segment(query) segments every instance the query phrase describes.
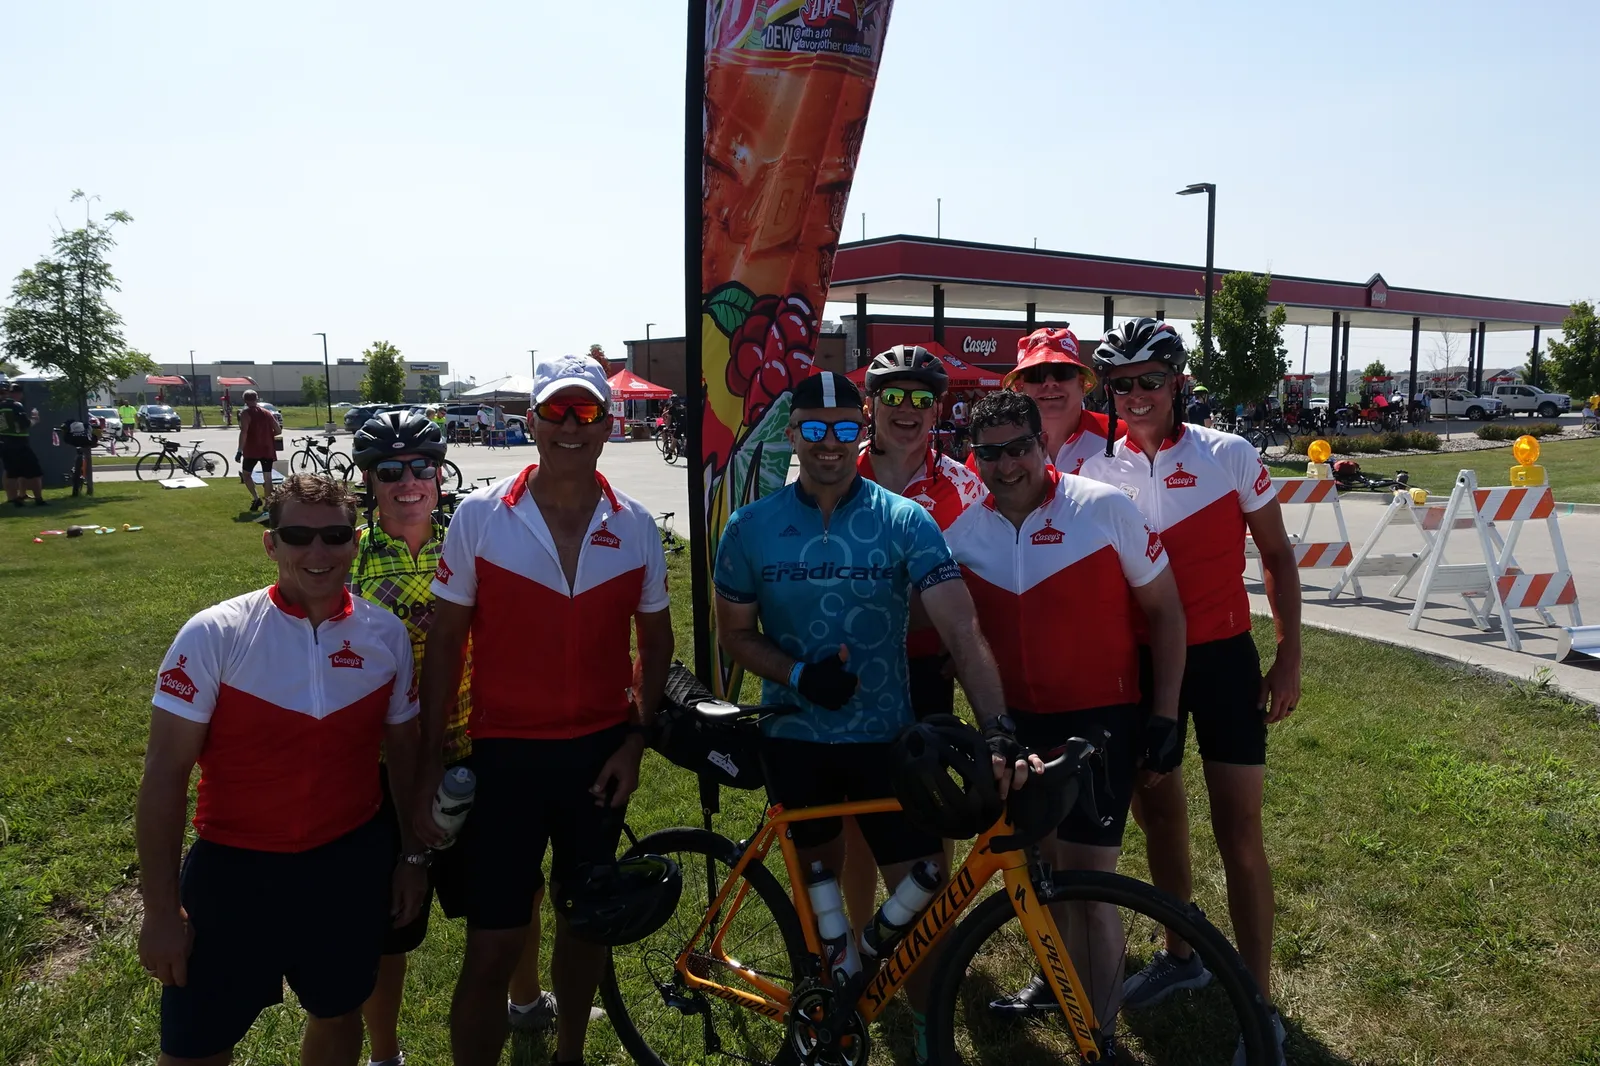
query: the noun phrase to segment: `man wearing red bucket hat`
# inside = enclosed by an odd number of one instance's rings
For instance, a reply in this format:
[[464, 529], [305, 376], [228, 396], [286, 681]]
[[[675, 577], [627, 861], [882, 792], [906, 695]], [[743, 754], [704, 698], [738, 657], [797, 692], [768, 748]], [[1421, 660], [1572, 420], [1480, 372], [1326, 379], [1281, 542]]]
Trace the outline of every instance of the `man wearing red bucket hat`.
[[1016, 367], [1003, 377], [1002, 388], [1019, 390], [1035, 400], [1042, 420], [1046, 452], [1058, 472], [1077, 473], [1087, 457], [1103, 453], [1109, 429], [1107, 416], [1084, 409], [1084, 395], [1095, 387], [1096, 376], [1089, 362], [1080, 355], [1078, 340], [1069, 328], [1040, 327], [1019, 342]]

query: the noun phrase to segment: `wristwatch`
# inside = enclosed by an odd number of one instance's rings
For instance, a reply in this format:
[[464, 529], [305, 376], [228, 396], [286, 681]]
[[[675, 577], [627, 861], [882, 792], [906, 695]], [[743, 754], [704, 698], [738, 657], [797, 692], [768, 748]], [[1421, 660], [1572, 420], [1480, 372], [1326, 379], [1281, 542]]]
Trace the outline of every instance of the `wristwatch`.
[[420, 852], [404, 854], [401, 861], [409, 865], [423, 868], [427, 868], [432, 865], [433, 859], [431, 852], [425, 851]]
[[999, 730], [1015, 737], [1017, 730], [1017, 725], [1010, 715], [1002, 713], [994, 718], [986, 728], [985, 732]]

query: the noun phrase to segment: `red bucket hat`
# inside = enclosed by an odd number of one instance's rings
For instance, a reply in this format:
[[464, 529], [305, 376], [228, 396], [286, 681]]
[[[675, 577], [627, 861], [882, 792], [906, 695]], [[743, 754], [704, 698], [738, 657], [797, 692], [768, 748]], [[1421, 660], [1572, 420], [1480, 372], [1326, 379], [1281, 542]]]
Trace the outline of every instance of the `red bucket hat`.
[[1018, 342], [1017, 366], [1002, 379], [1002, 388], [1011, 388], [1022, 372], [1034, 366], [1047, 363], [1067, 363], [1078, 367], [1085, 380], [1085, 391], [1092, 389], [1097, 381], [1092, 367], [1080, 353], [1078, 339], [1070, 329], [1045, 327], [1036, 330]]

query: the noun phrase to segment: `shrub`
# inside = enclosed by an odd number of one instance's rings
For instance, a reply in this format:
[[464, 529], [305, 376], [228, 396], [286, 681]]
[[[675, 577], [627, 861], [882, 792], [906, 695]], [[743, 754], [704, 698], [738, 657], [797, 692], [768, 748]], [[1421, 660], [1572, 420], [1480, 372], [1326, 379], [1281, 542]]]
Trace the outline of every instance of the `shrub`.
[[1438, 451], [1441, 445], [1438, 435], [1431, 432], [1413, 430], [1389, 433], [1381, 436], [1384, 442], [1383, 447], [1387, 450], [1409, 450]]
[[1513, 441], [1522, 435], [1530, 435], [1537, 438], [1547, 436], [1559, 435], [1563, 429], [1556, 423], [1537, 423], [1521, 426], [1508, 423], [1502, 424], [1490, 423], [1482, 426], [1476, 431], [1479, 438], [1488, 441]]
[[[1440, 439], [1435, 433], [1421, 431], [1407, 431], [1355, 436], [1326, 436], [1334, 454], [1370, 454], [1382, 451], [1397, 451], [1412, 450], [1435, 451], [1440, 448]], [[1306, 455], [1311, 442], [1317, 438], [1309, 434], [1293, 438], [1290, 448], [1291, 454]]]

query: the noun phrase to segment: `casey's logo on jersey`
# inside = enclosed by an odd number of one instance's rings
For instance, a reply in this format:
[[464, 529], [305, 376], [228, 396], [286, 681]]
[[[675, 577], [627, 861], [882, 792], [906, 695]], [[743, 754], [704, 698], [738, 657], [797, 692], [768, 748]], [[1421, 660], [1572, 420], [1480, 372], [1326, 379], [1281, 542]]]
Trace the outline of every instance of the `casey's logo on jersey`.
[[1164, 546], [1160, 538], [1159, 533], [1147, 526], [1148, 541], [1145, 554], [1152, 563], [1159, 559], [1164, 550]]
[[448, 585], [453, 573], [445, 561], [441, 559], [438, 564], [436, 570], [436, 578], [442, 584]]
[[1264, 494], [1270, 490], [1271, 486], [1271, 475], [1266, 466], [1262, 463], [1258, 477], [1254, 485], [1254, 491], [1257, 496]]
[[163, 692], [170, 694], [192, 704], [198, 689], [183, 668], [186, 664], [187, 657], [180, 654], [175, 667], [160, 674], [158, 688]]
[[620, 549], [622, 543], [619, 537], [611, 531], [604, 524], [592, 534], [589, 540], [590, 545], [614, 549]]
[[1051, 519], [1046, 519], [1044, 527], [1031, 535], [1031, 542], [1035, 545], [1050, 545], [1063, 543], [1064, 535], [1063, 531], [1053, 528]]
[[331, 666], [335, 668], [343, 668], [364, 669], [364, 660], [361, 655], [352, 650], [350, 641], [345, 640], [341, 649], [329, 655]]
[[1194, 487], [1198, 481], [1197, 476], [1184, 470], [1182, 463], [1178, 463], [1174, 472], [1164, 479], [1166, 486], [1170, 489], [1187, 488]]

